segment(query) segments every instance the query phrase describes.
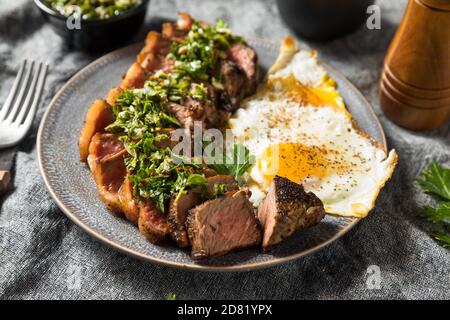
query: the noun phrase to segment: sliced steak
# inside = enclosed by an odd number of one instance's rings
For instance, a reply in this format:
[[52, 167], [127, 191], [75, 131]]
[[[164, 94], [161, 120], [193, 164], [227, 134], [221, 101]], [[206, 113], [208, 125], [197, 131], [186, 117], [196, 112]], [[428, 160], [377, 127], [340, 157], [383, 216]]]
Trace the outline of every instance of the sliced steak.
[[256, 89], [257, 82], [259, 77], [258, 62], [258, 57], [254, 49], [241, 42], [237, 42], [230, 47], [227, 58], [237, 64], [244, 72], [247, 77], [248, 83], [247, 94], [252, 94]]
[[259, 208], [258, 213], [258, 217], [264, 229], [263, 244], [262, 242], [263, 249], [267, 249], [272, 246], [279, 243], [285, 238], [290, 236], [297, 230], [305, 229], [319, 223], [323, 218], [325, 213], [323, 205], [320, 199], [312, 192], [306, 193], [301, 185], [282, 177], [276, 176], [273, 180], [269, 188], [266, 198]]
[[240, 89], [244, 91], [244, 97], [253, 94], [256, 90], [259, 79], [258, 59], [255, 50], [243, 43], [239, 42], [232, 45], [228, 51], [227, 59], [235, 63], [246, 75], [246, 79], [245, 86]]
[[212, 177], [217, 175], [217, 172], [214, 170], [210, 168], [205, 166], [202, 170], [203, 175], [207, 178]]
[[[226, 101], [221, 101], [223, 91], [215, 89], [212, 85], [207, 82], [199, 81], [201, 83], [206, 87], [208, 95], [210, 102], [203, 104], [203, 108], [205, 112], [206, 124], [206, 128], [223, 128], [226, 124], [229, 118], [229, 113], [225, 111], [231, 110], [231, 106], [225, 106], [221, 108]], [[227, 104], [231, 105], [227, 99]]]
[[138, 205], [138, 200], [134, 197], [133, 192], [133, 182], [129, 179], [127, 174], [118, 194], [121, 205], [121, 209], [123, 212], [127, 220], [131, 221], [131, 222], [137, 226], [140, 212]]
[[171, 231], [171, 236], [173, 240], [177, 243], [179, 247], [189, 247], [189, 241], [185, 225], [187, 217], [189, 210], [202, 203], [202, 199], [201, 192], [198, 192], [198, 190], [188, 190], [187, 193], [179, 197], [176, 195], [172, 196], [169, 207], [168, 219]]
[[178, 198], [175, 194], [170, 201], [168, 219], [171, 229], [171, 235], [173, 240], [181, 247], [185, 247], [189, 246], [189, 240], [187, 235], [186, 226], [185, 227], [187, 216], [189, 211], [206, 200], [215, 196], [215, 191], [218, 185], [224, 185], [224, 193], [235, 191], [239, 190], [239, 186], [233, 177], [224, 175], [219, 175], [210, 171], [209, 174], [213, 174], [213, 176], [208, 176], [205, 189], [198, 187], [190, 190], [185, 194]]
[[[234, 62], [230, 60], [222, 60], [220, 66], [220, 71], [224, 88], [225, 93], [227, 94], [228, 100], [221, 101], [221, 106], [227, 111], [231, 112], [237, 109], [240, 105], [241, 100], [245, 96], [246, 92], [245, 88], [247, 81], [245, 72]], [[224, 100], [226, 98], [220, 97]]]
[[176, 23], [164, 23], [162, 27], [162, 33], [164, 37], [169, 39], [173, 41], [182, 41], [191, 28], [193, 23], [193, 19], [189, 14], [185, 12], [181, 12]]
[[100, 198], [110, 210], [117, 214], [123, 215], [122, 204], [120, 200], [119, 192], [126, 176], [126, 169], [123, 156], [125, 151], [122, 143], [119, 141], [117, 136], [112, 134], [97, 134], [92, 139], [89, 148], [88, 164], [95, 178]]
[[165, 214], [160, 210], [156, 206], [151, 200], [145, 200], [139, 202], [139, 215], [138, 226], [140, 231], [147, 239], [153, 243], [157, 243], [167, 239], [170, 233], [170, 228]]
[[192, 255], [193, 259], [200, 259], [212, 256], [218, 256], [223, 255], [229, 252], [257, 245], [261, 242], [261, 231], [257, 220], [254, 213], [252, 205], [244, 192], [240, 191], [232, 195], [223, 196], [206, 202], [190, 211], [187, 221], [188, 234], [192, 248]]
[[215, 176], [207, 177], [206, 188], [206, 197], [211, 198], [215, 193], [216, 188], [220, 185], [224, 185], [224, 193], [226, 193], [239, 190], [239, 186], [234, 177], [226, 175], [213, 175]]
[[140, 52], [137, 57], [137, 61], [145, 71], [149, 73], [153, 73], [159, 70], [167, 71], [171, 69], [172, 65], [172, 62], [165, 59], [170, 50], [172, 42], [170, 39], [165, 38], [159, 33], [154, 31], [150, 31], [147, 36], [144, 48]]
[[205, 119], [205, 113], [203, 105], [198, 101], [189, 97], [183, 104], [173, 103], [168, 104], [166, 108], [168, 112], [174, 116], [182, 125], [184, 127], [190, 130], [194, 130], [194, 122], [199, 121], [204, 129], [205, 123], [204, 125]]
[[125, 75], [123, 80], [122, 81], [120, 86], [122, 89], [137, 88], [141, 88], [143, 87], [148, 75], [146, 71], [142, 68], [140, 64], [136, 62], [129, 68]]
[[123, 92], [124, 90], [120, 87], [114, 87], [116, 88], [112, 88], [109, 92], [106, 100], [109, 105], [113, 106], [116, 102], [118, 98]]
[[98, 132], [104, 131], [105, 127], [109, 125], [115, 121], [115, 117], [111, 107], [105, 100], [96, 100], [90, 107], [86, 115], [84, 126], [81, 132], [78, 143], [80, 156], [81, 161], [86, 161], [89, 153], [89, 145], [93, 136]]

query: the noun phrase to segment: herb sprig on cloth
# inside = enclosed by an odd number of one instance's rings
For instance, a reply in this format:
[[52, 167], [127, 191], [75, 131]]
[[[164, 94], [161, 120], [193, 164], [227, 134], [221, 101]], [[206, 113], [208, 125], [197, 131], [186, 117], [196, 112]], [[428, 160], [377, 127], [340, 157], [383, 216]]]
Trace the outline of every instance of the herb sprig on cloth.
[[450, 246], [450, 234], [448, 231], [448, 225], [450, 222], [450, 168], [446, 168], [433, 161], [423, 173], [423, 177], [417, 181], [424, 191], [432, 195], [436, 198], [437, 202], [436, 206], [425, 206], [420, 209], [419, 214], [420, 216], [437, 225], [439, 225], [441, 230], [434, 230], [430, 231], [430, 235], [435, 239], [441, 243], [444, 247], [449, 248]]

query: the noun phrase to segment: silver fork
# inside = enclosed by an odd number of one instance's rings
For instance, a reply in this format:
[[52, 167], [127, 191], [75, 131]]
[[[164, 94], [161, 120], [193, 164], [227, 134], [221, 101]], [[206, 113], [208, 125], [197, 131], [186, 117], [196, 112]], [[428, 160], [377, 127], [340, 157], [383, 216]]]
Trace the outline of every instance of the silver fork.
[[0, 149], [10, 147], [19, 143], [25, 136], [30, 128], [36, 112], [37, 106], [41, 96], [45, 82], [48, 69], [48, 65], [41, 63], [37, 63], [33, 61], [28, 62], [24, 60], [21, 65], [11, 90], [4, 104], [0, 110]]

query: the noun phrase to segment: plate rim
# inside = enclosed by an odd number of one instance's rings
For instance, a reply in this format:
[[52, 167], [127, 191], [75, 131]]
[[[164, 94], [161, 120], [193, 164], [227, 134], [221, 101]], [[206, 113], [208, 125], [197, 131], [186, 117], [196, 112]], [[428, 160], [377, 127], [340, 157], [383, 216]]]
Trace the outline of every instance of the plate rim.
[[[88, 70], [113, 56], [129, 50], [133, 47], [137, 47], [143, 43], [139, 42], [115, 50], [100, 57], [83, 67], [70, 78], [57, 92], [51, 100], [44, 113], [40, 122], [36, 140], [39, 169], [45, 185], [53, 200], [56, 204], [67, 217], [84, 231], [92, 237], [120, 252], [143, 261], [155, 263], [160, 265], [174, 267], [178, 269], [208, 272], [229, 272], [257, 270], [275, 266], [293, 261], [316, 252], [335, 241], [351, 230], [361, 219], [355, 218], [332, 237], [314, 247], [295, 254], [284, 257], [276, 257], [268, 261], [231, 265], [219, 266], [196, 264], [188, 264], [167, 260], [157, 257], [153, 257], [124, 246], [108, 238], [81, 221], [74, 212], [71, 211], [56, 194], [51, 185], [44, 168], [43, 161], [42, 146], [43, 142], [42, 137], [49, 115], [53, 110], [58, 100], [68, 87]], [[362, 101], [364, 101], [376, 124], [380, 131], [382, 140], [380, 142], [386, 150], [387, 146], [386, 137], [382, 126], [371, 104], [357, 88], [343, 73], [321, 61], [321, 65], [327, 70], [331, 70], [342, 78], [355, 94], [359, 95]], [[254, 37], [246, 37], [246, 40], [259, 42], [271, 47], [278, 47], [277, 43], [271, 40]]]

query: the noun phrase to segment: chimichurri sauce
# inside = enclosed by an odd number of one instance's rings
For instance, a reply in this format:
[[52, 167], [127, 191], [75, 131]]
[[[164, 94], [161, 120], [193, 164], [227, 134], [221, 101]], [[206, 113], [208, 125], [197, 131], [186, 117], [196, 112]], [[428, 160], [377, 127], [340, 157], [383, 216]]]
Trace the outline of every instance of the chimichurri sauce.
[[47, 4], [60, 13], [65, 16], [71, 16], [77, 14], [83, 19], [87, 20], [92, 19], [106, 19], [117, 16], [130, 9], [140, 4], [143, 0], [44, 0]]

